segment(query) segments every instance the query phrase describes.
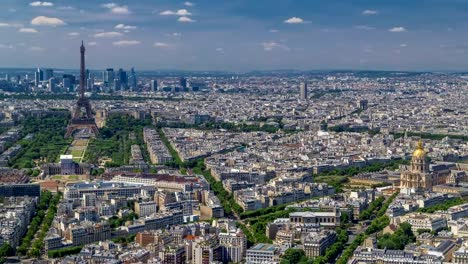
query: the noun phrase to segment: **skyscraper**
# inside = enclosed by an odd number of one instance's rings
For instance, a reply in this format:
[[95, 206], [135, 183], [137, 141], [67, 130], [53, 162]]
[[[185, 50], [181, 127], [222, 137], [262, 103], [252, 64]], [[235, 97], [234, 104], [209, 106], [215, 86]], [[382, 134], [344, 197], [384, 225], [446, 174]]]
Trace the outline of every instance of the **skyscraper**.
[[158, 89], [158, 85], [157, 80], [151, 80], [151, 90], [152, 92], [156, 92]]
[[124, 71], [121, 67], [118, 71], [117, 78], [119, 81], [122, 88], [122, 89], [126, 89], [128, 86], [128, 77], [126, 71]]
[[308, 96], [307, 85], [305, 82], [302, 82], [300, 85], [300, 99], [303, 100], [307, 100]]
[[113, 83], [115, 78], [114, 77], [114, 72], [113, 68], [109, 68], [105, 70], [104, 75], [103, 81], [107, 87], [113, 87]]
[[187, 87], [187, 79], [183, 77], [181, 78], [180, 79], [180, 86], [184, 89], [188, 88]]
[[39, 84], [43, 79], [43, 71], [39, 68], [37, 68], [37, 71], [35, 73], [35, 86], [37, 87]]
[[137, 87], [137, 79], [135, 71], [133, 67], [131, 68], [130, 83], [130, 87], [135, 90]]
[[49, 82], [48, 86], [50, 87], [48, 87], [50, 92], [56, 92], [56, 81], [54, 77], [50, 77], [52, 78], [49, 78]]
[[47, 81], [51, 78], [55, 76], [54, 75], [53, 69], [46, 69], [44, 72], [43, 80]]
[[63, 78], [63, 87], [65, 91], [71, 91], [71, 80], [68, 78]]

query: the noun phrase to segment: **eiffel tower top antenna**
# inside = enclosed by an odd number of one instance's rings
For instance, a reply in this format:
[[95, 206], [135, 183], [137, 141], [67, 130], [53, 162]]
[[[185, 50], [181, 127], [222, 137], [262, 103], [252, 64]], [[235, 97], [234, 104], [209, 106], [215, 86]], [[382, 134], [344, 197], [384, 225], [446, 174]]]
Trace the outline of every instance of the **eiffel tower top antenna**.
[[82, 39], [82, 44], [80, 48], [81, 57], [80, 64], [80, 97], [83, 98], [86, 91], [86, 84], [85, 77], [86, 79], [85, 72], [85, 49], [83, 40]]

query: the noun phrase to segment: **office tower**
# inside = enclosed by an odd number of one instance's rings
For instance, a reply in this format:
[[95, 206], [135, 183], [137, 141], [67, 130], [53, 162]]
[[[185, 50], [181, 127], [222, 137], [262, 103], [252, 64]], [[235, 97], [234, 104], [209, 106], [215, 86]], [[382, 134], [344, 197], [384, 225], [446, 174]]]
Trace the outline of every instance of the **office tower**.
[[70, 74], [65, 74], [61, 77], [64, 78], [68, 78], [70, 80], [70, 84], [72, 85], [76, 84], [76, 77], [74, 75]]
[[128, 77], [126, 71], [120, 68], [118, 71], [117, 77], [120, 83], [120, 86], [123, 88], [121, 89], [126, 89], [128, 86]]
[[10, 78], [8, 74], [5, 75], [5, 80], [8, 81], [10, 80]]
[[132, 89], [136, 89], [137, 87], [137, 79], [134, 68], [132, 66], [131, 71], [130, 82], [130, 86]]
[[38, 74], [39, 78], [39, 82], [44, 80], [43, 76], [44, 78], [44, 72], [39, 68], [38, 67], [36, 73]]
[[39, 72], [35, 72], [34, 77], [35, 77], [34, 82], [35, 86], [37, 87], [39, 85], [40, 81], [40, 76]]
[[304, 82], [303, 81], [300, 85], [300, 99], [303, 100], [307, 100], [308, 96], [307, 91], [307, 84]]
[[48, 86], [50, 92], [56, 92], [56, 82], [55, 78], [51, 77], [49, 80], [49, 86], [48, 84], [49, 88]]
[[109, 68], [105, 70], [104, 75], [103, 81], [107, 87], [113, 87], [113, 83], [115, 78], [114, 76], [114, 72], [113, 68]]
[[93, 79], [89, 78], [87, 80], [87, 86], [90, 91], [93, 91], [94, 89], [94, 83]]
[[87, 86], [90, 91], [94, 91], [94, 82], [95, 84], [94, 74], [88, 71], [87, 78]]
[[36, 87], [39, 85], [40, 81], [40, 73], [36, 71], [34, 75], [35, 79], [34, 78], [34, 83]]
[[46, 81], [53, 77], [54, 77], [53, 69], [46, 69], [44, 72], [43, 80], [47, 80]]
[[112, 87], [113, 90], [116, 91], [121, 90], [121, 84], [119, 80], [120, 79], [114, 79]]
[[64, 90], [66, 91], [70, 91], [71, 89], [71, 82], [69, 78], [63, 78], [63, 82], [62, 82]]
[[158, 89], [158, 85], [157, 80], [151, 80], [151, 90], [152, 92], [156, 92]]
[[187, 79], [183, 77], [181, 78], [180, 79], [180, 86], [184, 89], [188, 88], [187, 87]]

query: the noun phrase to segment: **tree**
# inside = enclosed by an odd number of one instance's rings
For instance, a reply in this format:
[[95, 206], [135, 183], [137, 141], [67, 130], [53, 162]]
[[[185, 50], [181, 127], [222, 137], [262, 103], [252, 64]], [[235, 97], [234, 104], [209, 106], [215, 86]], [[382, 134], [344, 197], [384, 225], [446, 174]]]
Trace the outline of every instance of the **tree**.
[[305, 253], [304, 250], [300, 249], [290, 248], [286, 250], [285, 253], [282, 258], [281, 263], [282, 264], [296, 264], [300, 262], [303, 257], [305, 257]]
[[386, 234], [378, 238], [378, 247], [382, 249], [384, 248], [388, 249], [397, 250], [402, 250], [408, 244], [416, 241], [416, 239], [412, 231], [411, 226], [411, 225], [405, 222], [405, 223], [400, 224], [399, 228], [396, 230], [394, 234]]

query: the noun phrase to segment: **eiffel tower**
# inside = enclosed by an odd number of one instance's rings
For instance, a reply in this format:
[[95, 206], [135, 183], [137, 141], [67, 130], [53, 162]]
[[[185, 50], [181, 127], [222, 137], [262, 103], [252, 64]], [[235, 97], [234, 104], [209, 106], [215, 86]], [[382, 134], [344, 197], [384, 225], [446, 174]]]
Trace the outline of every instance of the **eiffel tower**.
[[67, 128], [67, 133], [66, 131], [65, 138], [69, 137], [77, 130], [84, 129], [88, 129], [92, 132], [94, 137], [97, 136], [99, 132], [91, 109], [91, 105], [89, 99], [85, 95], [86, 88], [85, 73], [85, 48], [82, 40], [82, 44], [80, 48], [81, 57], [80, 70], [80, 82], [79, 97], [77, 102], [75, 108], [72, 118]]

